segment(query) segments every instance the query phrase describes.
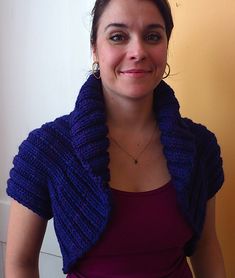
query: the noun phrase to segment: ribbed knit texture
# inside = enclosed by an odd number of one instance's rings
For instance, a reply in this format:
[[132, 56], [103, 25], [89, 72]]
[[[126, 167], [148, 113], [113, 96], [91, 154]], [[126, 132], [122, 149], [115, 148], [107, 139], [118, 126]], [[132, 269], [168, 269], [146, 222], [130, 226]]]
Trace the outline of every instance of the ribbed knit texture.
[[[108, 168], [109, 160], [108, 148], [109, 144], [104, 102], [102, 92], [101, 81], [90, 76], [81, 89], [73, 112], [41, 127], [31, 132], [28, 137], [20, 146], [18, 155], [14, 159], [14, 166], [10, 173], [10, 178], [8, 182], [7, 193], [19, 202], [44, 218], [49, 219], [54, 216], [54, 226], [63, 257], [63, 270], [66, 274], [80, 257], [96, 243], [107, 225], [112, 207], [110, 195], [110, 189], [108, 184], [110, 175]], [[222, 160], [220, 156], [220, 149], [216, 141], [214, 134], [207, 130], [204, 126], [194, 123], [190, 120], [181, 118], [179, 111], [179, 105], [172, 90], [163, 80], [155, 90], [153, 104], [157, 122], [161, 131], [161, 141], [163, 145], [168, 167], [176, 190], [178, 200], [186, 219], [194, 230], [194, 237], [185, 248], [186, 255], [191, 255], [195, 244], [201, 233], [205, 215], [206, 201], [214, 195], [222, 185], [223, 177]]]

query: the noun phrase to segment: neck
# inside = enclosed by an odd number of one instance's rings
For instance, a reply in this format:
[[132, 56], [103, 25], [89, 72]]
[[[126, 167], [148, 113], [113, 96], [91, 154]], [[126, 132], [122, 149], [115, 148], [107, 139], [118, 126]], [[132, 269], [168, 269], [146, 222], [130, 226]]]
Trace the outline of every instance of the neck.
[[111, 98], [104, 94], [107, 116], [107, 122], [110, 130], [121, 131], [125, 132], [128, 131], [132, 133], [135, 132], [140, 132], [152, 127], [155, 125], [155, 117], [153, 109], [153, 95], [147, 97], [143, 99], [131, 99]]

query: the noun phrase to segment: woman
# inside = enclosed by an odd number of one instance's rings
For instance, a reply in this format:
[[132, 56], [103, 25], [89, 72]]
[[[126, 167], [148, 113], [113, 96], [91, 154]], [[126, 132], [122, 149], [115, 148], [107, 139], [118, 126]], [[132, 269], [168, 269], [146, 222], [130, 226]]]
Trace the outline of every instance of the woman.
[[215, 194], [223, 184], [223, 173], [219, 147], [216, 142], [215, 136], [204, 127], [180, 116], [178, 103], [171, 88], [162, 80], [167, 63], [167, 51], [173, 25], [170, 8], [167, 1], [133, 0], [97, 0], [94, 7], [91, 40], [94, 61], [93, 72], [81, 89], [74, 111], [70, 114], [57, 119], [30, 133], [28, 138], [23, 142], [15, 159], [8, 183], [7, 193], [13, 198], [9, 226], [6, 262], [6, 277], [38, 277], [38, 257], [46, 226], [47, 220], [54, 216], [54, 223], [63, 258], [63, 271], [70, 277], [193, 277], [186, 260], [186, 256], [191, 256], [191, 260], [196, 277], [225, 277], [223, 261], [215, 229]]

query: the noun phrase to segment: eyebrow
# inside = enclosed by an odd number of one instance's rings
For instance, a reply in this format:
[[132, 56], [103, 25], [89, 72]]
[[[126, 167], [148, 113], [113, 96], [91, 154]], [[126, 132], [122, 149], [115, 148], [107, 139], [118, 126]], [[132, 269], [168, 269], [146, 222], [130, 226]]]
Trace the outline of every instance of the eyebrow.
[[[128, 27], [128, 25], [121, 23], [111, 23], [107, 25], [104, 30], [106, 31], [108, 28], [115, 27], [127, 29]], [[162, 24], [154, 23], [152, 24], [147, 25], [145, 29], [150, 30], [155, 29], [159, 29], [159, 28], [163, 30], [165, 30], [165, 28]]]

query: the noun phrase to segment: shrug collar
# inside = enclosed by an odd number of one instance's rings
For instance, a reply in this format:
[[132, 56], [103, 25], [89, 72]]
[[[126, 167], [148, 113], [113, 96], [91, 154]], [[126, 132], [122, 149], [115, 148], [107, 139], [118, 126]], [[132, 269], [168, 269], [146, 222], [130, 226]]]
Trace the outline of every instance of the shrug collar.
[[[77, 156], [86, 170], [92, 175], [93, 179], [97, 180], [97, 185], [102, 186], [105, 191], [108, 187], [110, 176], [108, 166], [109, 162], [108, 145], [109, 147], [108, 128], [106, 124], [106, 112], [102, 90], [101, 81], [96, 79], [91, 75], [84, 84], [81, 89], [76, 102], [75, 108], [71, 116], [71, 131], [72, 143]], [[188, 127], [182, 120], [179, 110], [179, 104], [171, 87], [162, 80], [154, 91], [154, 100], [153, 105], [155, 116], [161, 132], [161, 141], [163, 145], [164, 154], [167, 160], [167, 165], [173, 181], [181, 207], [189, 221], [191, 220], [188, 214], [189, 201], [188, 194], [190, 190], [196, 152], [195, 139]]]

